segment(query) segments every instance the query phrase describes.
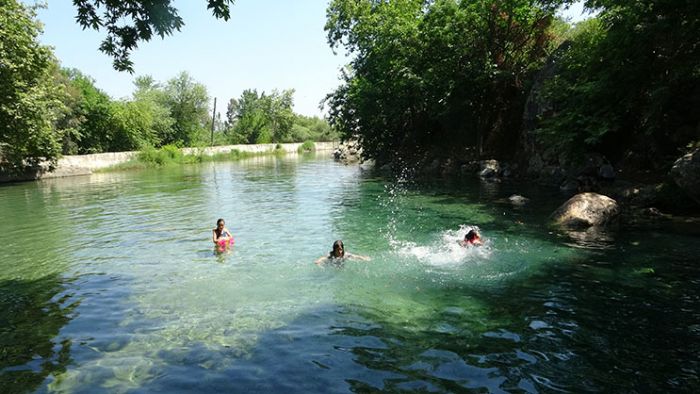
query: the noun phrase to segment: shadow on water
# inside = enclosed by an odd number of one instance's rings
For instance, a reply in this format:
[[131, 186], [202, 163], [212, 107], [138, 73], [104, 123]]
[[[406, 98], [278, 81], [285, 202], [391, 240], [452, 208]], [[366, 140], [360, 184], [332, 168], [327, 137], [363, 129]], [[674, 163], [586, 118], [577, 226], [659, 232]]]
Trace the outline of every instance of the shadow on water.
[[62, 328], [71, 320], [73, 311], [77, 306], [68, 295], [63, 294], [64, 288], [59, 278], [54, 276], [29, 281], [17, 280], [0, 280], [0, 348], [2, 352], [0, 359], [0, 392], [9, 393], [30, 392], [38, 388], [49, 375], [64, 372], [70, 361], [71, 340], [61, 339], [59, 335]]
[[[491, 392], [603, 392], [612, 390], [630, 392], [694, 392], [699, 383], [700, 291], [680, 287], [683, 277], [698, 277], [698, 269], [691, 260], [680, 257], [671, 267], [659, 263], [655, 269], [639, 269], [639, 262], [624, 258], [625, 251], [603, 257], [618, 262], [614, 266], [604, 261], [577, 259], [544, 268], [536, 275], [497, 289], [441, 287], [428, 289], [415, 296], [415, 301], [425, 305], [424, 312], [401, 316], [385, 306], [328, 304], [308, 311], [283, 327], [260, 334], [257, 344], [246, 356], [235, 361], [233, 367], [205, 378], [213, 389], [224, 389], [234, 382], [240, 390], [299, 392], [357, 392], [413, 390], [435, 392], [457, 392], [467, 390]], [[649, 265], [662, 255], [656, 255], [641, 264]], [[167, 390], [170, 382], [159, 388]]]

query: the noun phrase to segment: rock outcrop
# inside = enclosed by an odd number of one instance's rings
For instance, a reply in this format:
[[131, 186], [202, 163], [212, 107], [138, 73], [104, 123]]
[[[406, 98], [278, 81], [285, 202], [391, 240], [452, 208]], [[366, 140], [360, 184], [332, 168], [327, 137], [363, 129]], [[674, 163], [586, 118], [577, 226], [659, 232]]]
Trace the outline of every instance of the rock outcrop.
[[581, 193], [574, 196], [557, 209], [552, 215], [551, 219], [554, 224], [566, 227], [581, 228], [606, 225], [614, 221], [620, 213], [620, 209], [616, 201], [606, 196], [595, 193]]
[[362, 150], [360, 146], [358, 141], [354, 140], [350, 140], [342, 143], [339, 146], [333, 153], [335, 160], [347, 165], [361, 162]]
[[688, 194], [688, 196], [698, 203], [700, 203], [700, 148], [698, 148], [693, 151], [683, 156], [676, 160], [671, 170], [671, 175], [675, 183]]
[[501, 172], [501, 168], [500, 163], [496, 160], [483, 160], [480, 163], [479, 177], [484, 178], [495, 178], [499, 176]]

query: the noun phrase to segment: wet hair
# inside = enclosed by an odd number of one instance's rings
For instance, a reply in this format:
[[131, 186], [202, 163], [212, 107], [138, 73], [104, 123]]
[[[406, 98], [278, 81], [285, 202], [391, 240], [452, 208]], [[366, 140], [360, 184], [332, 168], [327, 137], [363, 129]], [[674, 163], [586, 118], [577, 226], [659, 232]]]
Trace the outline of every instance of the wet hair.
[[478, 238], [479, 238], [478, 232], [476, 230], [472, 229], [465, 235], [465, 240], [470, 241], [472, 241]]
[[342, 254], [339, 256], [337, 257], [344, 257], [345, 251], [344, 245], [342, 240], [336, 240], [333, 244], [332, 249], [329, 254], [329, 258], [336, 258], [335, 253], [334, 253], [337, 247], [338, 248], [339, 247], [343, 249]]
[[216, 223], [216, 227], [214, 230], [216, 234], [217, 237], [221, 236], [221, 231], [218, 227], [220, 223], [224, 223], [224, 219], [223, 218], [219, 218]]

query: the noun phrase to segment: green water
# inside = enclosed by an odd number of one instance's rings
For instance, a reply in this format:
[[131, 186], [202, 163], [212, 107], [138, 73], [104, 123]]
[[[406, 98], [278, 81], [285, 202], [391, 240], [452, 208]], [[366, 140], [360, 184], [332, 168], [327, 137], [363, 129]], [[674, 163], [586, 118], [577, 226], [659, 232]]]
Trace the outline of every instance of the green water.
[[[700, 239], [677, 234], [619, 232], [561, 235], [544, 226], [548, 214], [567, 197], [529, 185], [444, 181], [428, 184], [382, 179], [356, 168], [339, 165], [326, 158], [269, 157], [234, 163], [217, 163], [171, 169], [105, 174], [0, 186], [0, 392], [365, 392], [369, 391], [488, 392], [696, 392], [700, 384]], [[371, 262], [349, 261], [342, 267], [317, 267], [312, 261], [328, 252], [334, 239], [343, 239], [348, 251], [371, 256]], [[237, 240], [229, 253], [215, 253], [210, 241], [212, 227], [222, 216]], [[483, 248], [461, 249], [455, 242], [471, 226], [479, 226], [488, 242]], [[514, 208], [502, 200], [515, 191], [533, 199], [527, 207]]]

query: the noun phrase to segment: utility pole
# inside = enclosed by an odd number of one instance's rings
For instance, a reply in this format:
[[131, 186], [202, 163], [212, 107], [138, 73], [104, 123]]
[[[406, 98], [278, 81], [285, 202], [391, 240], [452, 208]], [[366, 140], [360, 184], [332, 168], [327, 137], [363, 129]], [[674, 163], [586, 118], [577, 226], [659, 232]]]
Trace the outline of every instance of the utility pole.
[[215, 126], [216, 106], [216, 96], [214, 99], [213, 113], [212, 115], [211, 134], [211, 146], [215, 145], [214, 144], [214, 132]]

